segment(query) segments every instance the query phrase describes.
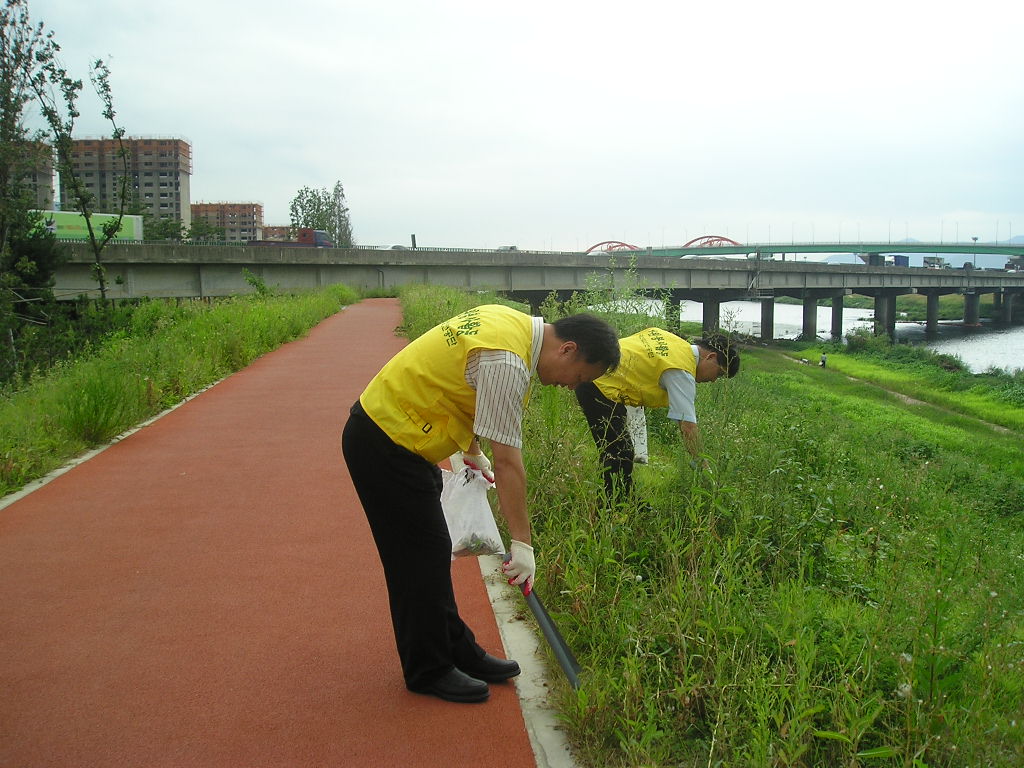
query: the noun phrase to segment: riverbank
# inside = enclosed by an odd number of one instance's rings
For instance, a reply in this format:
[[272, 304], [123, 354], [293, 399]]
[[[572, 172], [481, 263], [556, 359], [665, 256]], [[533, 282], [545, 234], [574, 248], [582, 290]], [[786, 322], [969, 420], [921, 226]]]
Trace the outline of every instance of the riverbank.
[[864, 332], [851, 335], [845, 342], [779, 342], [776, 347], [795, 359], [818, 363], [824, 353], [827, 357], [827, 367], [849, 376], [951, 411], [1020, 432], [1024, 432], [1024, 371], [1010, 372], [992, 369], [977, 374], [959, 356], [926, 348], [892, 343]]
[[[912, 344], [957, 355], [977, 374], [993, 368], [1011, 371], [1024, 367], [1024, 325], [1000, 326], [985, 319], [980, 326], [965, 326], [961, 319], [940, 321], [935, 336], [927, 336], [923, 322], [901, 321], [896, 323], [896, 342]], [[759, 302], [737, 301], [723, 303], [720, 310], [721, 324], [725, 329], [756, 338], [761, 336], [761, 306]], [[774, 333], [776, 341], [794, 340], [801, 336], [803, 329], [803, 310], [800, 304], [775, 303]], [[873, 326], [873, 310], [866, 308], [844, 307], [842, 329], [844, 336], [859, 330], [870, 330]], [[819, 339], [828, 342], [831, 325], [831, 307], [818, 306], [816, 321]], [[703, 306], [696, 301], [682, 304], [680, 316], [683, 322], [700, 324], [703, 316]], [[656, 302], [651, 302], [652, 308], [660, 305]]]

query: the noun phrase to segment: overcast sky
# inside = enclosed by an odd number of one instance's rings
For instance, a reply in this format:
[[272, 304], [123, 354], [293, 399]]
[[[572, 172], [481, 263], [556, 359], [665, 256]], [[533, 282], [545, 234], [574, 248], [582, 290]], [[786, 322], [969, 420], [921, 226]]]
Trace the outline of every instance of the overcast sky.
[[[193, 147], [192, 201], [255, 201], [264, 204], [265, 224], [288, 224], [289, 202], [302, 186], [329, 188], [343, 182], [358, 244], [406, 244], [414, 232], [419, 245], [583, 250], [600, 241], [619, 240], [642, 246], [678, 245], [702, 234], [721, 234], [742, 241], [997, 239], [1024, 235], [1024, 66], [1021, 51], [1024, 4], [994, 0], [959, 3], [862, 0], [858, 3], [553, 0], [288, 0], [138, 2], [134, 0], [28, 0], [33, 18], [54, 32], [68, 70], [87, 80], [90, 59], [109, 60], [118, 119], [130, 135], [184, 137]], [[94, 98], [83, 98], [78, 137], [107, 133]]]

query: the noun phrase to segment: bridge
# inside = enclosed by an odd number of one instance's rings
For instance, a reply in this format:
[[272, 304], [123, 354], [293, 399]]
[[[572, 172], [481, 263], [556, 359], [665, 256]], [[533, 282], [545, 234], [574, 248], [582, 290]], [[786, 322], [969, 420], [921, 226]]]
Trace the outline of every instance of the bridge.
[[[997, 270], [938, 269], [772, 260], [769, 254], [798, 252], [791, 243], [690, 249], [709, 258], [684, 259], [675, 254], [657, 255], [652, 249], [595, 253], [426, 249], [405, 249], [212, 246], [174, 244], [114, 245], [103, 250], [109, 297], [215, 298], [252, 292], [246, 270], [269, 286], [286, 290], [311, 289], [341, 282], [357, 289], [390, 291], [409, 283], [437, 284], [472, 290], [493, 290], [536, 306], [552, 292], [563, 298], [588, 289], [634, 289], [668, 298], [668, 325], [677, 323], [681, 301], [701, 302], [705, 331], [719, 327], [721, 303], [736, 300], [758, 300], [762, 306], [762, 338], [774, 338], [774, 300], [781, 296], [803, 301], [803, 335], [817, 336], [817, 301], [832, 299], [831, 335], [841, 337], [843, 298], [854, 293], [874, 298], [876, 330], [894, 335], [896, 322], [895, 301], [898, 295], [917, 293], [927, 296], [927, 329], [934, 332], [938, 322], [938, 296], [956, 293], [965, 297], [965, 323], [978, 323], [980, 296], [993, 294], [1001, 322], [1012, 323], [1019, 295], [1024, 294], [1024, 274]], [[62, 299], [99, 295], [90, 273], [92, 256], [85, 244], [70, 244], [68, 262], [57, 269], [55, 292]], [[977, 246], [971, 251], [1019, 256], [1024, 246]], [[857, 252], [864, 244], [836, 244], [836, 252]], [[753, 258], [711, 258], [729, 253], [754, 254]], [[890, 251], [908, 252], [908, 244], [887, 244]], [[815, 254], [825, 252], [823, 244], [813, 244]], [[940, 252], [949, 253], [952, 246], [943, 245]]]
[[684, 246], [639, 248], [622, 243], [613, 251], [620, 252], [627, 251], [667, 257], [695, 256], [700, 257], [743, 256], [753, 259], [769, 259], [779, 256], [806, 254], [859, 254], [866, 262], [871, 263], [870, 257], [899, 254], [947, 255], [951, 254], [978, 255], [997, 255], [1007, 259], [1024, 257], [1024, 244], [918, 242], [882, 242], [878, 241], [858, 242], [790, 242], [742, 244], [722, 237], [707, 236], [693, 240]]

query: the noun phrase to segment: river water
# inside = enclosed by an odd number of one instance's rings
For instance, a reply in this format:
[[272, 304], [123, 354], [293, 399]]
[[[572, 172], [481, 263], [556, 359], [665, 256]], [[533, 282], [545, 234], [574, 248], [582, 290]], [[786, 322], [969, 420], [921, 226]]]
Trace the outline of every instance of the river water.
[[[936, 351], [958, 356], [972, 372], [979, 373], [993, 367], [1011, 371], [1024, 369], [1024, 325], [1004, 326], [983, 325], [976, 328], [965, 327], [959, 322], [940, 322], [936, 336], [926, 338], [924, 323], [896, 322], [896, 341], [923, 345]], [[722, 327], [759, 337], [761, 330], [761, 306], [759, 302], [734, 301], [721, 304], [720, 323]], [[776, 303], [774, 309], [775, 337], [781, 339], [798, 337], [802, 328], [802, 306]], [[859, 327], [870, 328], [874, 311], [868, 309], [843, 308], [843, 335]], [[681, 321], [702, 322], [702, 305], [697, 302], [684, 302], [681, 309]], [[818, 307], [817, 330], [821, 338], [828, 338], [831, 327], [831, 307]]]

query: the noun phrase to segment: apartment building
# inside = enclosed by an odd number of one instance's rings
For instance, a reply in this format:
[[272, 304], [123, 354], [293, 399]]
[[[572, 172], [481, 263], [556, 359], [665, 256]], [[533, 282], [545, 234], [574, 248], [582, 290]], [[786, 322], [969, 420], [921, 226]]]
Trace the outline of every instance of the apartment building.
[[[144, 138], [127, 137], [122, 140], [126, 152], [127, 170], [121, 157], [119, 143], [111, 138], [73, 140], [71, 163], [76, 175], [88, 191], [95, 195], [97, 212], [111, 212], [116, 210], [118, 184], [126, 169], [130, 180], [131, 193], [153, 217], [179, 219], [186, 229], [191, 226], [190, 180], [192, 169], [191, 145], [183, 139], [150, 137]], [[67, 181], [62, 175], [60, 185], [62, 208], [73, 207]]]
[[17, 141], [12, 144], [13, 151], [10, 156], [11, 170], [20, 180], [31, 194], [31, 207], [37, 210], [53, 210], [55, 202], [55, 181], [53, 155], [52, 149], [49, 144], [39, 141]]
[[246, 202], [199, 202], [191, 204], [191, 218], [193, 222], [204, 220], [209, 224], [223, 230], [225, 242], [245, 242], [256, 239], [261, 239], [263, 230], [263, 207], [260, 203]]
[[32, 170], [26, 174], [25, 180], [33, 190], [35, 207], [39, 210], [53, 210], [55, 202], [55, 179], [53, 157], [52, 151], [49, 145], [39, 142], [33, 142], [32, 161]]

